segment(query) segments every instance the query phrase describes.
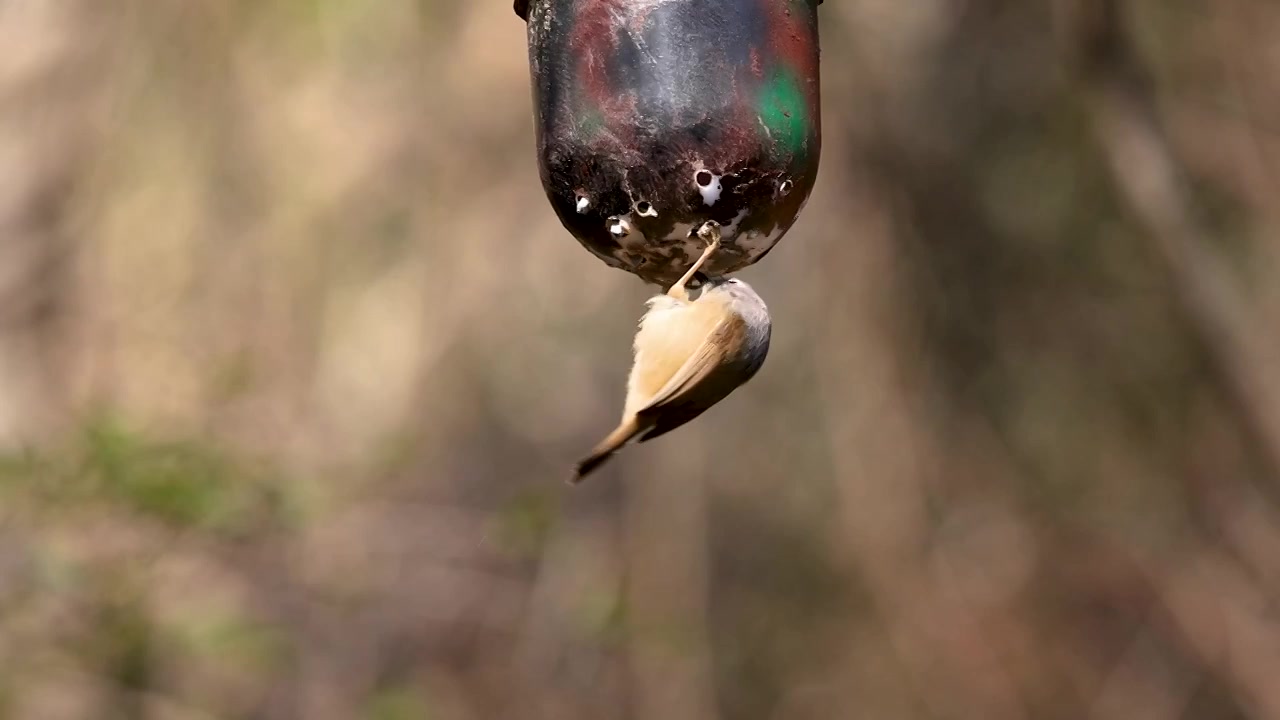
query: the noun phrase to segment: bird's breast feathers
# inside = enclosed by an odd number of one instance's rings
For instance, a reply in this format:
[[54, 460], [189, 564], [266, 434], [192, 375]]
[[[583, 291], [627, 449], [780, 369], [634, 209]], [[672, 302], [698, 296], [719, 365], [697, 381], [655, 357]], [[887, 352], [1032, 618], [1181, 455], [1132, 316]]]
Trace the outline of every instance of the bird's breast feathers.
[[707, 355], [701, 349], [723, 325], [741, 324], [741, 319], [732, 314], [727, 305], [717, 298], [705, 296], [696, 302], [685, 302], [663, 296], [658, 296], [650, 300], [650, 308], [641, 321], [635, 342], [635, 362], [628, 389], [627, 410], [632, 411], [644, 405], [669, 382], [691, 358]]

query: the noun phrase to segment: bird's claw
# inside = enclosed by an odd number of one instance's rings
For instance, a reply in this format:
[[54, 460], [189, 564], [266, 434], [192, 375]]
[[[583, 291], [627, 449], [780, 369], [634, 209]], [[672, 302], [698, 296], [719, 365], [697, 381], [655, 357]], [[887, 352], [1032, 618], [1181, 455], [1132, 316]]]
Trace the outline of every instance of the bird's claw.
[[667, 294], [673, 297], [687, 299], [687, 292], [685, 288], [688, 282], [696, 276], [702, 275], [700, 271], [703, 265], [719, 250], [721, 242], [721, 232], [719, 223], [712, 221], [707, 221], [700, 226], [695, 234], [708, 243], [701, 255], [681, 278], [669, 289]]

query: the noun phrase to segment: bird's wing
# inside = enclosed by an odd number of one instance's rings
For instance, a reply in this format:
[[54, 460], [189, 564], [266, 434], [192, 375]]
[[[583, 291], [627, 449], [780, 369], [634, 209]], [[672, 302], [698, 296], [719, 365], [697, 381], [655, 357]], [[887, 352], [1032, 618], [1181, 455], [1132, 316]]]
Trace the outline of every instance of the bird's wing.
[[[747, 330], [746, 323], [738, 315], [732, 315], [714, 326], [686, 361], [668, 381], [643, 407], [638, 410], [638, 414], [649, 413], [668, 407], [682, 405], [690, 391], [709, 381], [716, 384], [710, 377], [722, 366], [717, 349], [724, 347], [740, 347], [745, 340], [744, 336]], [[722, 395], [706, 403], [706, 407], [721, 399]], [[720, 388], [707, 388], [702, 391], [714, 393]], [[733, 388], [724, 388], [724, 394]]]
[[664, 295], [650, 300], [650, 309], [642, 319], [634, 342], [635, 358], [629, 379], [625, 414], [635, 414], [651, 404], [669, 385], [685, 363], [705, 348], [711, 336], [723, 321], [724, 315], [720, 307], [709, 300], [693, 303], [672, 300]]

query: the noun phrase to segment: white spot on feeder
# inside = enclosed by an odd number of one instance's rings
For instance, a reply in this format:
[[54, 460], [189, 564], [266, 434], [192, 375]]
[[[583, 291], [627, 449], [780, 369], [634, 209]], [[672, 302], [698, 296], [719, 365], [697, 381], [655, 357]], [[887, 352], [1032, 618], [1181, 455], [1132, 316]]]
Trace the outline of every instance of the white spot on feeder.
[[696, 172], [694, 178], [705, 205], [712, 206], [719, 200], [722, 190], [721, 176], [716, 175], [704, 169]]
[[788, 179], [783, 181], [780, 185], [778, 189], [779, 195], [784, 197], [788, 195], [791, 191], [793, 187], [792, 181]]
[[630, 224], [625, 217], [613, 216], [608, 219], [609, 227], [609, 232], [616, 238], [621, 238], [630, 234], [631, 230]]
[[749, 208], [742, 208], [729, 224], [722, 227], [722, 238], [728, 240], [736, 236], [738, 226], [746, 217], [749, 212]]
[[580, 214], [585, 213], [589, 208], [591, 204], [590, 198], [584, 195], [579, 195], [576, 202], [576, 211]]

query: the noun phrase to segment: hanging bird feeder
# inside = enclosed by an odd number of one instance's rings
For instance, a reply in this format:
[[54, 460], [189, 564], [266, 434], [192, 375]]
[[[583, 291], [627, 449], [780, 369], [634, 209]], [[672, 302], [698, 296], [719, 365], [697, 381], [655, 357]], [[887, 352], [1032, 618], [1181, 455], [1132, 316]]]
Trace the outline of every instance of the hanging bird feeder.
[[817, 0], [515, 0], [515, 11], [526, 20], [541, 181], [558, 218], [583, 246], [608, 264], [665, 287], [673, 282], [700, 256], [705, 245], [696, 232], [707, 221], [719, 223], [723, 244], [703, 271], [713, 277], [742, 269], [762, 258], [794, 223], [814, 184], [821, 151]]

